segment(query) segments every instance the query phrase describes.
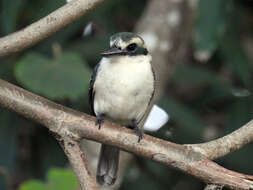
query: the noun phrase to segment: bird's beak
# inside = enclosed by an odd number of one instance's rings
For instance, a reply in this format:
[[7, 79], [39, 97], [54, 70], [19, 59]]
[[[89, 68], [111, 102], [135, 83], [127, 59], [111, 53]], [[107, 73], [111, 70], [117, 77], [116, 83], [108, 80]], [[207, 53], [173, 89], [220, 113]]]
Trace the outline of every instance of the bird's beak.
[[116, 55], [122, 55], [126, 53], [124, 50], [122, 50], [115, 46], [112, 47], [105, 51], [101, 53], [101, 55], [107, 57], [105, 56]]

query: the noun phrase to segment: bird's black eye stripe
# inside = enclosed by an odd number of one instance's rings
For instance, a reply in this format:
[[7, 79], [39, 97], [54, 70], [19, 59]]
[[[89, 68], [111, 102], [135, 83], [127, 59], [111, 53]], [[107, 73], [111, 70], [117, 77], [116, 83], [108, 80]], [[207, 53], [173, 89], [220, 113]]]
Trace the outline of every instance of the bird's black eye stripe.
[[137, 44], [135, 43], [133, 43], [129, 45], [128, 44], [127, 49], [128, 51], [132, 51], [136, 50], [137, 46]]

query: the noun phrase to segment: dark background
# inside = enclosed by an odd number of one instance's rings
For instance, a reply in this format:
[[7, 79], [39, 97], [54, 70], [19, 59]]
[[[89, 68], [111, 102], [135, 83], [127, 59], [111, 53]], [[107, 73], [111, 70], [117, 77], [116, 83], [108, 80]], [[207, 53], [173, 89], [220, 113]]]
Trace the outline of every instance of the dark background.
[[[170, 119], [166, 126], [152, 135], [178, 143], [198, 143], [222, 136], [233, 131], [252, 119], [253, 109], [253, 101], [251, 95], [252, 84], [253, 38], [253, 23], [252, 16], [253, 4], [250, 0], [240, 1], [201, 0], [198, 5], [192, 38], [192, 51], [189, 56], [190, 63], [181, 63], [176, 65], [169, 79], [166, 93], [159, 103], [170, 115]], [[0, 78], [8, 81], [54, 101], [83, 112], [88, 113], [88, 101], [87, 97], [89, 80], [92, 69], [100, 59], [99, 53], [109, 45], [108, 40], [110, 35], [122, 31], [133, 31], [147, 4], [147, 0], [130, 1], [124, 0], [118, 1], [108, 0], [92, 12], [35, 46], [20, 53], [0, 59]], [[46, 129], [13, 113], [1, 108], [0, 113], [0, 189], [7, 190], [18, 189], [19, 184], [30, 179], [37, 179], [45, 182], [46, 174], [50, 168], [62, 168], [67, 166], [66, 157], [54, 138]], [[136, 157], [127, 170], [120, 189], [153, 189], [170, 189], [174, 190], [189, 189], [203, 189], [204, 184], [195, 178], [140, 157]], [[20, 29], [36, 21], [65, 4], [65, 0], [0, 0], [0, 37]], [[216, 161], [226, 168], [253, 175], [253, 146], [250, 144], [240, 150]], [[194, 52], [207, 51], [211, 56], [205, 64], [194, 58]], [[85, 36], [82, 35], [84, 28], [90, 21], [93, 25], [92, 32]]]

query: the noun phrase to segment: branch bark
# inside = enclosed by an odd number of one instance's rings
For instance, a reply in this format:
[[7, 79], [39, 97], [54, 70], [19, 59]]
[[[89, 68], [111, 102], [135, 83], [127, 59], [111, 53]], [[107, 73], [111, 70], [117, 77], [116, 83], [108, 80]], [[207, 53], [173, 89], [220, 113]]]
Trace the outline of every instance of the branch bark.
[[73, 0], [62, 7], [53, 12], [47, 16], [34, 23], [19, 31], [1, 38], [0, 39], [0, 57], [4, 57], [13, 53], [21, 51], [26, 48], [30, 47], [46, 38], [79, 18], [84, 14], [87, 13], [104, 1], [105, 0]]
[[242, 127], [235, 131], [225, 136], [209, 142], [197, 144], [189, 145], [185, 145], [197, 152], [199, 152], [206, 157], [210, 159], [216, 159], [226, 155], [241, 148], [245, 145], [253, 141], [253, 120], [252, 120], [246, 124]]
[[89, 171], [87, 162], [84, 154], [80, 148], [80, 146], [78, 142], [73, 140], [72, 139], [67, 137], [63, 138], [59, 137], [58, 140], [60, 143], [63, 149], [69, 160], [73, 170], [77, 176], [81, 189], [90, 190], [98, 190], [97, 183], [96, 185], [95, 179], [91, 174], [91, 172]]
[[[1, 105], [41, 124], [47, 127], [49, 130], [63, 138], [71, 139], [72, 142], [78, 142], [83, 138], [93, 140], [98, 142], [112, 145], [120, 148], [124, 150], [150, 159], [154, 161], [162, 163], [168, 166], [172, 167], [194, 176], [202, 180], [207, 183], [217, 184], [235, 189], [253, 189], [253, 176], [246, 175], [228, 170], [209, 160], [201, 154], [186, 146], [169, 142], [146, 135], [144, 137], [140, 143], [136, 142], [138, 138], [132, 130], [107, 122], [104, 123], [100, 131], [95, 125], [95, 118], [90, 116], [55, 103], [48, 100], [2, 80], [0, 80], [0, 105]], [[246, 126], [252, 128], [253, 128], [252, 122]], [[83, 172], [79, 170], [78, 172]]]

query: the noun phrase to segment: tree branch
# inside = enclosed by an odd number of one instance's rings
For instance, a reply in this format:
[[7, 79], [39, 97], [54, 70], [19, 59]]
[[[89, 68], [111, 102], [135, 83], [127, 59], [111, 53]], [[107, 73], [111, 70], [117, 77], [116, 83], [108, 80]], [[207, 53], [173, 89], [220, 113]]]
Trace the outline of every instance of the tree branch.
[[13, 53], [21, 51], [26, 48], [30, 47], [46, 38], [79, 18], [84, 14], [90, 11], [105, 0], [73, 0], [62, 7], [53, 12], [47, 16], [34, 23], [19, 31], [4, 37], [0, 38], [0, 57], [6, 56]]
[[90, 190], [98, 190], [95, 180], [88, 168], [88, 165], [86, 160], [84, 154], [80, 148], [80, 147], [79, 143], [67, 137], [63, 138], [59, 137], [58, 140], [60, 143], [63, 149], [69, 160], [73, 170], [77, 176], [79, 182], [81, 187], [81, 189]]
[[209, 142], [198, 144], [189, 145], [185, 145], [197, 152], [199, 152], [207, 158], [210, 159], [214, 159], [219, 158], [228, 154], [241, 148], [245, 145], [253, 141], [253, 120], [251, 120], [251, 121], [235, 131], [225, 136], [215, 140]]
[[[0, 80], [0, 105], [12, 110], [45, 126], [58, 135], [63, 139], [68, 138], [77, 142], [81, 139], [84, 138], [111, 145], [118, 147], [126, 151], [139, 155], [175, 168], [198, 178], [207, 183], [212, 183], [217, 184], [235, 189], [248, 189], [253, 188], [253, 177], [228, 170], [207, 159], [201, 154], [188, 148], [190, 147], [169, 142], [146, 135], [144, 137], [140, 143], [136, 142], [138, 138], [135, 133], [131, 130], [105, 121], [100, 131], [95, 124], [95, 118], [77, 111], [65, 107], [50, 101], [2, 80]], [[83, 172], [81, 171], [73, 170], [76, 172]]]

